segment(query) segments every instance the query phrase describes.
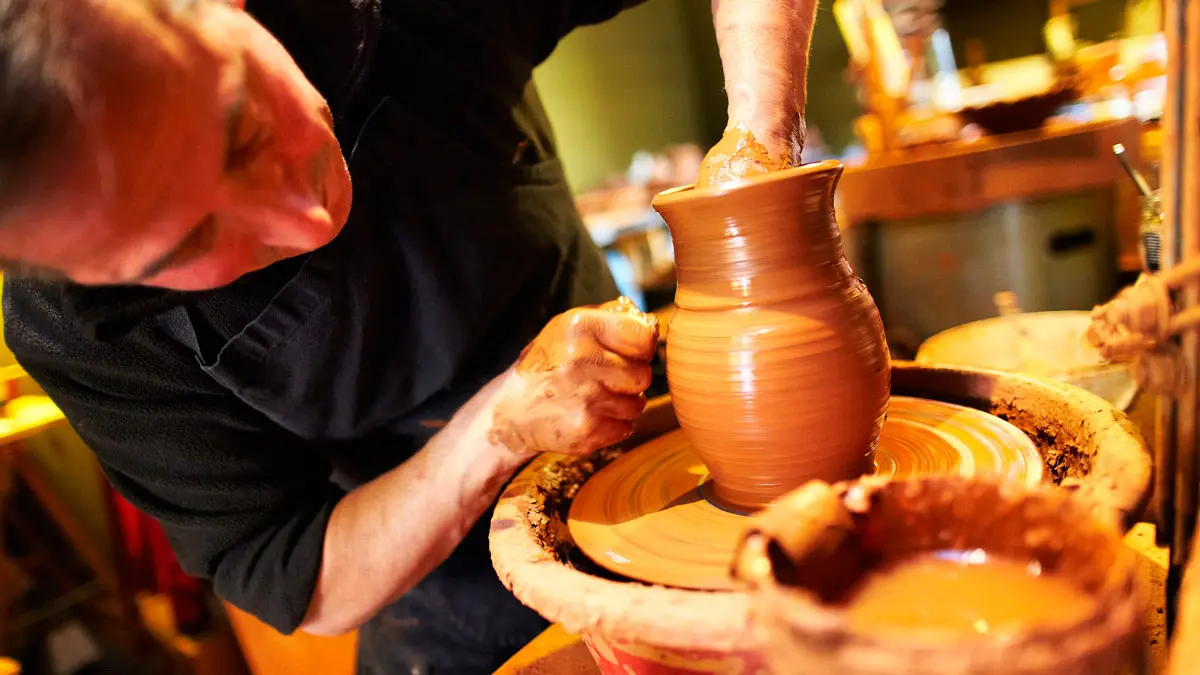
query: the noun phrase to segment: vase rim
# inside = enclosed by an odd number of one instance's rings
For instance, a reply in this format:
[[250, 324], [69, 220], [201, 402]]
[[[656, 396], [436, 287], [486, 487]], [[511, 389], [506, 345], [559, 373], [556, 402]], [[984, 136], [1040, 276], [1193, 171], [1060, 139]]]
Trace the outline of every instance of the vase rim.
[[722, 196], [770, 184], [797, 179], [802, 177], [843, 171], [844, 166], [839, 160], [827, 159], [769, 173], [751, 179], [728, 184], [697, 188], [694, 183], [668, 189], [656, 194], [651, 205], [656, 208], [686, 200]]

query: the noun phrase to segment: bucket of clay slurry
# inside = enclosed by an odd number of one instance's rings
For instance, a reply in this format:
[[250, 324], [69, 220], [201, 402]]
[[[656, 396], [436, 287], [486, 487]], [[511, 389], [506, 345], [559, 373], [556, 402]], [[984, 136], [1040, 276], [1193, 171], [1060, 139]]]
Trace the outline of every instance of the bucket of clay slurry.
[[772, 675], [835, 673], [842, 675], [1129, 675], [1148, 672], [1141, 591], [1136, 578], [1137, 556], [1124, 545], [1107, 511], [1052, 485], [1034, 487], [958, 477], [938, 477], [889, 482], [875, 478], [834, 485], [812, 482], [781, 499], [747, 528], [735, 556], [734, 573], [750, 590], [750, 622]]
[[914, 361], [921, 364], [968, 367], [1019, 373], [1064, 382], [1084, 389], [1103, 398], [1119, 410], [1129, 411], [1137, 395], [1137, 386], [1129, 365], [1108, 363], [1087, 342], [1085, 335], [1091, 315], [1083, 310], [1022, 313], [972, 322], [943, 331], [926, 340], [919, 349]]

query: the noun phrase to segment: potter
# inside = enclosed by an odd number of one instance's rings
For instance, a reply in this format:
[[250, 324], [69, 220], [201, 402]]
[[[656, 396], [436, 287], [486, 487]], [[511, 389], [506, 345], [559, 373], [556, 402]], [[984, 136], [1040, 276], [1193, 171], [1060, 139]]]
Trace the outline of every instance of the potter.
[[[563, 0], [473, 4], [398, 0], [232, 0], [10, 0], [0, 3], [0, 245], [7, 344], [92, 448], [116, 489], [164, 526], [185, 569], [211, 581], [216, 594], [283, 632], [339, 633], [358, 628], [359, 675], [430, 674], [487, 675], [547, 624], [504, 590], [487, 561], [485, 512], [516, 469], [539, 450], [585, 452], [622, 439], [639, 409], [657, 326], [625, 305], [596, 308], [618, 296], [603, 259], [579, 219], [531, 73], [574, 28], [610, 18], [639, 0]], [[717, 30], [728, 45], [729, 33], [791, 22], [759, 0], [720, 0]], [[751, 126], [769, 149], [776, 134]], [[775, 76], [749, 68], [745, 80]]]

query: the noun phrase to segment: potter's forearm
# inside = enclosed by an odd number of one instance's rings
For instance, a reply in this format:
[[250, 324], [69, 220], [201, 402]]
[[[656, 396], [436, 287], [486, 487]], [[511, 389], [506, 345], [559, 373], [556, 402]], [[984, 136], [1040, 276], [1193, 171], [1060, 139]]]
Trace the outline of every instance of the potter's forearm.
[[713, 0], [714, 24], [725, 76], [725, 83], [729, 104], [729, 125], [745, 124], [772, 156], [790, 165], [798, 160], [803, 128], [802, 115], [805, 107], [808, 57], [818, 0]]
[[477, 519], [486, 511], [515, 470], [529, 458], [493, 445], [488, 439], [496, 397], [506, 375], [502, 375], [471, 399], [429, 443], [409, 461], [347, 495], [335, 508], [327, 528], [318, 583], [301, 629], [314, 634], [340, 634], [356, 628], [420, 581], [450, 554]]

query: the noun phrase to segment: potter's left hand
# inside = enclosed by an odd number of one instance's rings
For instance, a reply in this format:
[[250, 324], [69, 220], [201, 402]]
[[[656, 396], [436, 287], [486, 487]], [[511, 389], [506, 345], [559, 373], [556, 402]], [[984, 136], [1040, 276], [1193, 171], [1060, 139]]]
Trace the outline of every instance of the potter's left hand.
[[524, 458], [543, 452], [558, 452], [582, 455], [623, 440], [632, 432], [633, 422], [645, 407], [645, 390], [651, 382], [650, 362], [657, 348], [658, 325], [654, 316], [640, 312], [627, 297], [601, 306], [573, 309], [552, 319], [522, 354], [499, 387], [488, 440]]

